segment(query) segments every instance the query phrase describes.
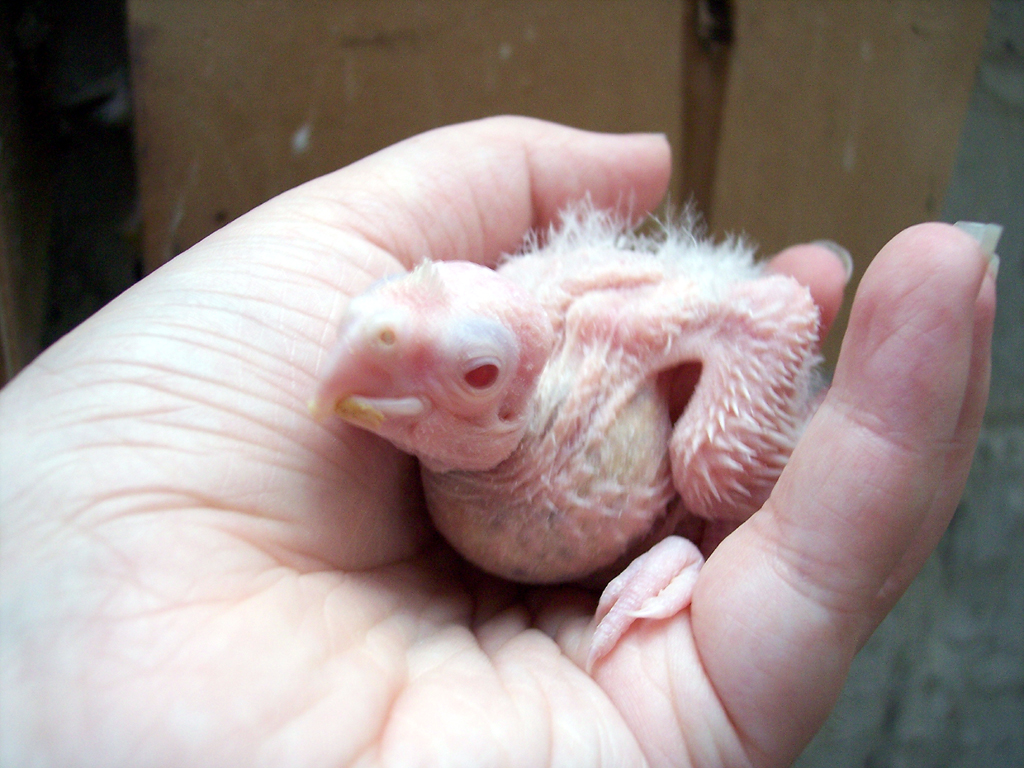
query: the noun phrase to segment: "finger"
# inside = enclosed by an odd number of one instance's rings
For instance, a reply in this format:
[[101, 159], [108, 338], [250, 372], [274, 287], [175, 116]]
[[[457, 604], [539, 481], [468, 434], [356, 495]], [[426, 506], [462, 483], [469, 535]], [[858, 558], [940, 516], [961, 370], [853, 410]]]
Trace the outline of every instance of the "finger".
[[670, 148], [664, 136], [643, 134], [616, 135], [588, 132], [529, 118], [500, 117], [438, 129], [407, 140], [298, 188], [276, 200], [275, 206], [303, 220], [357, 235], [394, 257], [405, 269], [424, 258], [469, 260], [492, 265], [501, 253], [516, 251], [530, 228], [548, 226], [565, 206], [588, 195], [597, 208], [619, 208], [642, 217], [663, 198], [670, 176]]
[[[753, 751], [778, 762], [791, 759], [823, 720], [839, 691], [849, 665], [865, 634], [875, 625], [880, 590], [899, 570], [924, 529], [933, 535], [944, 527], [959, 497], [959, 486], [946, 480], [951, 464], [964, 473], [985, 385], [971, 383], [971, 377], [982, 372], [991, 318], [975, 317], [987, 264], [977, 244], [957, 229], [935, 224], [910, 228], [884, 247], [861, 282], [831, 391], [806, 432], [768, 503], [714, 553], [694, 597], [693, 621], [705, 664], [725, 705]], [[785, 719], [764, 716], [786, 701]]]
[[945, 531], [955, 508], [945, 500], [960, 498], [967, 480], [987, 403], [991, 369], [991, 346], [996, 304], [995, 278], [990, 274], [984, 280], [975, 307], [975, 324], [968, 386], [955, 437], [942, 474], [941, 487], [936, 497], [936, 508], [927, 515], [913, 542], [879, 592], [874, 609], [874, 622], [868, 629], [873, 630], [893, 607], [917, 574]]
[[848, 252], [834, 244], [813, 243], [793, 246], [780, 252], [767, 263], [766, 270], [773, 273], [789, 275], [808, 288], [821, 313], [820, 339], [824, 339], [842, 304], [844, 289], [852, 274], [853, 262]]
[[[857, 298], [830, 395], [809, 430], [807, 444], [798, 447], [789, 473], [771, 507], [775, 518], [792, 535], [836, 550], [831, 555], [850, 557], [846, 563], [829, 562], [814, 582], [824, 584], [833, 573], [864, 575], [863, 583], [835, 593], [859, 599], [865, 594], [873, 596], [880, 583], [871, 584], [904, 553], [943, 478], [948, 457], [955, 447], [968, 392], [975, 336], [974, 314], [987, 264], [976, 243], [957, 230], [940, 225], [927, 225], [904, 232], [882, 250], [865, 279]], [[813, 499], [801, 495], [811, 472], [823, 473], [821, 486], [813, 491]], [[877, 572], [865, 572], [864, 562], [876, 563]], [[817, 553], [820, 548], [805, 547], [796, 554]], [[870, 477], [870, 487], [863, 487], [863, 478]], [[822, 505], [834, 514], [822, 514]]]

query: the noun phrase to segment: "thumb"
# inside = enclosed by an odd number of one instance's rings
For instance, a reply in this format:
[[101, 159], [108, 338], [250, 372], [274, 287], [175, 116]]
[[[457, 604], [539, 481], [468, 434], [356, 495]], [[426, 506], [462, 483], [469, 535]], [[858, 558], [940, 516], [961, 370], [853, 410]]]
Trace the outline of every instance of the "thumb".
[[925, 224], [904, 231], [883, 248], [864, 277], [853, 306], [832, 389], [812, 421], [767, 504], [719, 548], [709, 562], [693, 602], [693, 626], [706, 668], [755, 762], [780, 763], [793, 759], [830, 711], [855, 653], [918, 571], [952, 516], [966, 480], [987, 396], [990, 343], [995, 300], [994, 283], [979, 245], [964, 233], [947, 225]]

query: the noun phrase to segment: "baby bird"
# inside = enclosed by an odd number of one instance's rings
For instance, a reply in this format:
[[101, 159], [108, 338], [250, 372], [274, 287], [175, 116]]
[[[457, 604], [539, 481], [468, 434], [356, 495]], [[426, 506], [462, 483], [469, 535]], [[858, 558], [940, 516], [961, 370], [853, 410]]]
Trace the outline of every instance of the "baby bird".
[[525, 583], [575, 582], [628, 566], [607, 587], [600, 601], [587, 666], [592, 668], [637, 618], [667, 618], [687, 608], [702, 557], [695, 544], [677, 535], [693, 517], [738, 525], [764, 503], [820, 398], [816, 373], [820, 314], [807, 289], [788, 276], [766, 274], [743, 243], [733, 239], [720, 244], [698, 238], [687, 225], [663, 224], [659, 235], [642, 235], [611, 214], [582, 205], [564, 214], [561, 225], [529, 238], [519, 254], [506, 258], [496, 270], [465, 262], [424, 262], [409, 273], [380, 281], [348, 304], [336, 344], [310, 407], [316, 413], [333, 413], [418, 457], [429, 512], [438, 530], [465, 557], [490, 573]]

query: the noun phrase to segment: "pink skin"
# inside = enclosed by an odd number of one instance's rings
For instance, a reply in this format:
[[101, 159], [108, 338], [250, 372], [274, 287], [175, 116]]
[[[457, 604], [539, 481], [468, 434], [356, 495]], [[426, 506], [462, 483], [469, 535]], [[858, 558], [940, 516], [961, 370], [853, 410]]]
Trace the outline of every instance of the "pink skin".
[[[995, 288], [977, 244], [952, 227], [934, 224], [910, 228], [881, 249], [860, 285], [832, 387], [765, 505], [721, 543], [698, 574], [691, 607], [671, 619], [636, 622], [588, 676], [584, 671], [596, 598], [577, 588], [514, 588], [467, 566], [429, 532], [411, 459], [360, 428], [310, 418], [305, 402], [324, 368], [347, 301], [379, 277], [407, 270], [425, 253], [489, 264], [587, 190], [598, 207], [632, 199], [638, 212], [656, 205], [669, 181], [669, 150], [663, 137], [604, 137], [529, 120], [502, 118], [428, 133], [276, 198], [172, 261], [59, 342], [0, 392], [0, 762], [12, 765], [178, 765], [517, 764], [789, 765], [828, 715], [854, 655], [919, 570], [953, 514], [967, 475], [986, 398]], [[845, 277], [831, 252], [805, 245], [785, 271], [815, 275], [810, 288], [826, 322], [835, 314]]]
[[[590, 208], [572, 211], [563, 227], [571, 235], [548, 234], [547, 246], [506, 262], [497, 272], [468, 262], [429, 263], [370, 289], [349, 304], [312, 408], [315, 414], [333, 411], [351, 423], [374, 432], [421, 461], [428, 508], [439, 531], [469, 560], [496, 575], [528, 583], [565, 583], [589, 578], [640, 554], [603, 595], [587, 668], [606, 656], [636, 618], [666, 618], [687, 608], [702, 558], [697, 546], [672, 534], [693, 515], [734, 528], [765, 502], [819, 397], [811, 383], [821, 315], [807, 288], [780, 274], [763, 275], [731, 246], [696, 246], [683, 234], [661, 256], [644, 255], [643, 247], [613, 246], [619, 228]], [[682, 501], [675, 526], [665, 521], [673, 484]], [[704, 369], [696, 383], [691, 380], [695, 362]], [[684, 394], [679, 378], [695, 390]], [[683, 410], [672, 427], [672, 410]]]
[[310, 407], [316, 415], [358, 401], [344, 414], [352, 423], [370, 429], [402, 449], [425, 458], [431, 468], [489, 469], [509, 455], [519, 442], [525, 427], [526, 402], [532, 393], [535, 374], [544, 365], [553, 343], [550, 321], [531, 296], [490, 270], [466, 262], [422, 266], [405, 279], [386, 282], [349, 303], [332, 357]]

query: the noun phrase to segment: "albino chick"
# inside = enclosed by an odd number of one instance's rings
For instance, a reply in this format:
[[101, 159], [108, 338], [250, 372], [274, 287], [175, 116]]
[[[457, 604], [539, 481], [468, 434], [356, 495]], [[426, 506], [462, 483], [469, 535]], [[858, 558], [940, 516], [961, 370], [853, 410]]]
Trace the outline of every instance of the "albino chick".
[[573, 582], [633, 562], [606, 589], [599, 605], [587, 668], [610, 650], [637, 617], [670, 617], [688, 606], [702, 556], [694, 544], [674, 534], [693, 517], [738, 524], [764, 503], [819, 399], [814, 373], [820, 314], [807, 289], [789, 277], [764, 273], [746, 246], [734, 240], [719, 245], [697, 239], [686, 227], [666, 226], [658, 237], [641, 236], [610, 215], [585, 206], [568, 213], [542, 246], [535, 237], [496, 270], [465, 262], [425, 262], [410, 273], [378, 282], [348, 305], [336, 344], [311, 407], [315, 413], [332, 412], [419, 457], [428, 507], [436, 527], [459, 552], [485, 570], [524, 583]]

